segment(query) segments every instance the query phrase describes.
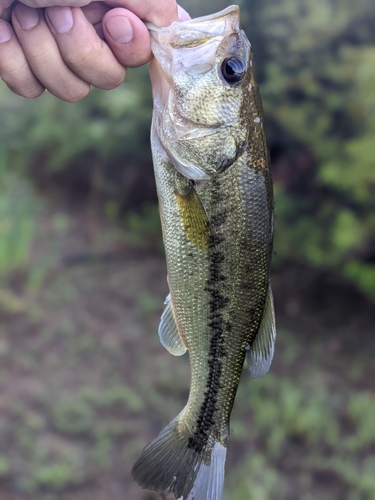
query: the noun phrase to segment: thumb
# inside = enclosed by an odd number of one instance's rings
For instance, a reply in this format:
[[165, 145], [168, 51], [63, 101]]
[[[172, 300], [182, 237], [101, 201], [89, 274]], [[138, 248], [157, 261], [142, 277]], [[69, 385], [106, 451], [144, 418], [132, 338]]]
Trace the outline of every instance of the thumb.
[[149, 33], [145, 25], [137, 16], [127, 9], [121, 8], [114, 8], [105, 14], [102, 23], [103, 33], [108, 44], [119, 62], [126, 67], [137, 67], [149, 62], [152, 58]]

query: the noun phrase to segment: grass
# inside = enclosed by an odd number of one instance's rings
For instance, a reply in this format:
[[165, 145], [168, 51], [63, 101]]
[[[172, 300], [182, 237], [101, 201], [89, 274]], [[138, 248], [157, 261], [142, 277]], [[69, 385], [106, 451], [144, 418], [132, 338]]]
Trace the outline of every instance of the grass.
[[31, 249], [35, 228], [36, 211], [38, 204], [33, 190], [27, 181], [12, 171], [8, 165], [8, 159], [5, 151], [0, 150], [0, 279], [12, 272], [26, 270], [30, 263]]
[[[0, 496], [17, 500], [83, 500], [88, 497], [97, 500], [124, 498], [135, 500], [160, 500], [160, 495], [140, 489], [130, 478], [130, 470], [144, 445], [181, 410], [187, 399], [189, 384], [188, 357], [174, 358], [158, 343], [157, 326], [166, 293], [165, 266], [163, 259], [150, 256], [100, 264], [68, 267], [55, 272], [32, 298], [26, 299], [21, 289], [6, 288], [12, 306], [0, 315], [0, 381], [3, 396], [0, 420]], [[327, 326], [326, 311], [321, 309], [317, 317], [300, 298], [300, 314], [291, 320], [278, 311], [279, 327], [275, 360], [269, 374], [262, 379], [252, 380], [244, 369], [231, 421], [224, 500], [329, 500], [339, 498], [345, 500], [373, 500], [375, 496], [374, 468], [375, 436], [375, 399], [371, 382], [374, 342], [370, 334], [355, 346], [345, 347], [345, 338], [352, 339], [359, 335], [351, 316], [343, 320], [347, 328]], [[372, 315], [361, 311], [361, 332], [372, 329]], [[283, 281], [275, 289], [276, 304], [286, 304], [289, 299], [284, 300]], [[108, 481], [116, 485], [116, 494], [105, 488]], [[50, 218], [50, 233], [55, 235], [55, 217]], [[329, 314], [347, 314], [330, 306]], [[309, 336], [307, 327], [310, 323], [314, 334]], [[68, 219], [64, 231], [71, 226]]]
[[[290, 376], [289, 347], [294, 351], [297, 346], [297, 356], [293, 355], [298, 363], [298, 349], [303, 356], [304, 345], [299, 343], [293, 333], [280, 331], [279, 338], [278, 362], [281, 366], [282, 374], [272, 372], [260, 380], [242, 380], [237, 397], [235, 415], [232, 424], [232, 438], [235, 443], [248, 442], [250, 449], [245, 453], [241, 464], [234, 469], [226, 485], [227, 497], [235, 500], [244, 499], [326, 499], [337, 498], [371, 500], [375, 497], [374, 466], [375, 434], [374, 417], [375, 393], [349, 386], [341, 381], [339, 385], [327, 383], [330, 377], [320, 368], [318, 356], [307, 368]], [[365, 362], [360, 352], [353, 363], [362, 358], [363, 374]]]

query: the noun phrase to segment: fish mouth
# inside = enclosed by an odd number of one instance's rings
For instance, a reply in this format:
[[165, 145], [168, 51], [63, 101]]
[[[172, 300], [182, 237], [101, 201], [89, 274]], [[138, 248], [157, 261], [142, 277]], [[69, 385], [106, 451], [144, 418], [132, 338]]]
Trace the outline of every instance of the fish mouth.
[[[150, 23], [146, 23], [151, 39], [151, 48], [154, 55], [168, 75], [171, 71], [173, 58], [172, 53], [174, 49], [186, 49], [193, 48], [199, 51], [199, 47], [210, 45], [214, 47], [219, 45], [222, 40], [231, 33], [240, 31], [239, 24], [239, 6], [232, 5], [220, 12], [206, 16], [180, 22], [173, 22], [170, 26], [159, 28]], [[212, 66], [214, 62], [206, 61]]]
[[[160, 28], [151, 23], [145, 23], [149, 31], [152, 38], [158, 39], [163, 32], [163, 43], [168, 43], [168, 37], [170, 37], [169, 43], [173, 48], [178, 47], [190, 46], [199, 38], [205, 41], [209, 38], [222, 35], [228, 32], [234, 31], [239, 29], [240, 8], [236, 5], [231, 5], [219, 12], [209, 15], [187, 20], [180, 22], [173, 22], [170, 26], [166, 27]], [[207, 37], [201, 37], [204, 33]]]

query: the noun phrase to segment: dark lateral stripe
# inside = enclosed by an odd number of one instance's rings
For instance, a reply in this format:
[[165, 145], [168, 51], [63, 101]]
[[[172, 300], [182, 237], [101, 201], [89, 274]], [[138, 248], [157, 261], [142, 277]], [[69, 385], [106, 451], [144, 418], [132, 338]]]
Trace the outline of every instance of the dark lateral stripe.
[[[220, 211], [210, 217], [210, 237], [208, 253], [209, 263], [209, 271], [206, 289], [209, 295], [209, 307], [208, 324], [211, 334], [208, 362], [209, 367], [204, 399], [200, 409], [196, 424], [196, 432], [189, 438], [188, 447], [193, 449], [200, 453], [206, 446], [209, 438], [211, 429], [215, 426], [215, 415], [217, 408], [217, 396], [221, 387], [220, 383], [222, 372], [222, 359], [225, 355], [224, 332], [230, 329], [230, 325], [225, 323], [223, 313], [224, 308], [229, 304], [230, 298], [222, 294], [223, 282], [227, 279], [223, 273], [223, 264], [225, 260], [225, 256], [220, 247], [225, 239], [222, 228], [227, 216], [226, 212], [221, 205]], [[212, 209], [219, 208], [220, 197], [216, 196]], [[220, 184], [216, 180], [217, 186], [213, 186], [212, 193], [219, 193]]]

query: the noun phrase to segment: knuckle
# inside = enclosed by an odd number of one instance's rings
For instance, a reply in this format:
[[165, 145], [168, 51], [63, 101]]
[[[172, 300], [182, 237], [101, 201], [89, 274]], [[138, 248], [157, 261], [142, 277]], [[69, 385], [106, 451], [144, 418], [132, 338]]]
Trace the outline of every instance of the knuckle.
[[0, 59], [0, 73], [1, 77], [8, 77], [12, 78], [14, 74], [15, 75], [24, 75], [28, 70], [28, 65], [26, 59], [18, 54], [11, 56], [5, 57], [5, 56]]
[[43, 86], [39, 85], [38, 86], [34, 86], [31, 88], [27, 90], [27, 96], [24, 96], [30, 99], [35, 99], [42, 95], [45, 91], [45, 89]]
[[7, 81], [3, 79], [6, 84], [11, 91], [16, 94], [28, 99], [35, 99], [41, 95], [42, 95], [45, 89], [39, 83], [33, 82], [24, 82], [20, 85], [11, 81]]
[[31, 72], [28, 64], [24, 61], [18, 61], [14, 61], [14, 64], [1, 68], [0, 75], [1, 78], [8, 87], [15, 93], [23, 97], [32, 99], [37, 97], [43, 93], [44, 88]]
[[114, 76], [107, 79], [104, 83], [98, 87], [102, 89], [103, 90], [111, 90], [116, 88], [122, 84], [125, 79], [125, 71], [124, 71], [120, 74], [114, 75]]
[[82, 46], [79, 51], [70, 51], [64, 54], [64, 58], [65, 62], [68, 66], [73, 67], [79, 69], [85, 66], [91, 66], [93, 61], [95, 61], [98, 55], [96, 50], [89, 46]]
[[1, 68], [0, 75], [2, 80], [6, 83], [12, 84], [13, 81], [17, 82], [17, 80], [19, 80], [21, 84], [22, 80], [22, 76], [19, 76], [24, 74], [25, 68], [21, 66], [11, 65], [13, 66], [9, 66]]
[[65, 93], [66, 94], [60, 97], [67, 102], [72, 103], [74, 103], [82, 99], [87, 96], [90, 90], [90, 86], [87, 84], [83, 84], [79, 86], [78, 86], [72, 90]]
[[127, 61], [120, 61], [125, 65], [130, 68], [135, 68], [143, 65], [148, 63], [152, 59], [152, 55], [151, 52], [137, 51], [138, 52], [133, 52], [127, 55], [126, 60]]
[[27, 55], [26, 55], [29, 65], [33, 68], [37, 69], [46, 67], [50, 65], [51, 60], [53, 60], [53, 55], [48, 47], [44, 45], [37, 46], [33, 46], [32, 50], [28, 50]]

